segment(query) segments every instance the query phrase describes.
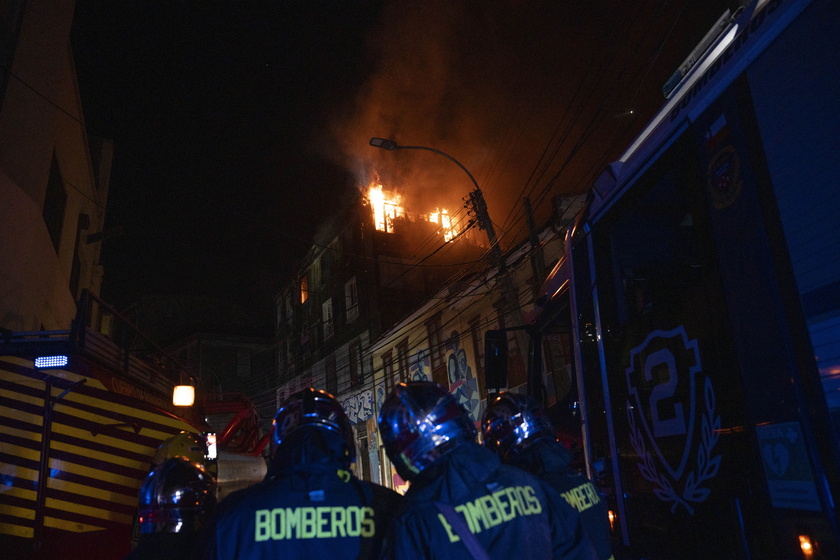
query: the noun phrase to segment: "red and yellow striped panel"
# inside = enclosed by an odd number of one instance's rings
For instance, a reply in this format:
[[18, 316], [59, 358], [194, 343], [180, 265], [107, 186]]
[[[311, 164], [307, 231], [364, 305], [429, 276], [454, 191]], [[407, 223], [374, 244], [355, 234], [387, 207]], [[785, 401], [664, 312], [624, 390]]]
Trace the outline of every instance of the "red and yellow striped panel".
[[[123, 529], [131, 524], [141, 483], [148, 471], [155, 450], [162, 440], [182, 430], [197, 432], [196, 427], [168, 412], [160, 410], [136, 399], [108, 391], [97, 378], [65, 370], [47, 370], [50, 375], [73, 382], [85, 378], [86, 382], [56, 400], [53, 408], [49, 457], [49, 474], [44, 515], [44, 526], [50, 529], [77, 533]], [[33, 538], [38, 485], [45, 400], [45, 382], [33, 375], [32, 360], [15, 357], [0, 357], [0, 535]], [[54, 386], [51, 392], [53, 400], [64, 391]]]

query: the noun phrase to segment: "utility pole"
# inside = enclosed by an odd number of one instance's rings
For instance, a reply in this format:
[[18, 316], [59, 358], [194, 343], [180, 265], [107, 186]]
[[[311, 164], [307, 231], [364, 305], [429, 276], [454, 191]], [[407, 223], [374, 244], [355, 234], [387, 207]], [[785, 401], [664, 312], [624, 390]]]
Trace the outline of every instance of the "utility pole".
[[501, 265], [502, 255], [487, 207], [482, 191], [477, 187], [469, 193], [466, 207], [473, 212], [476, 218], [479, 228], [486, 231], [490, 245], [490, 256], [491, 265], [496, 266]]

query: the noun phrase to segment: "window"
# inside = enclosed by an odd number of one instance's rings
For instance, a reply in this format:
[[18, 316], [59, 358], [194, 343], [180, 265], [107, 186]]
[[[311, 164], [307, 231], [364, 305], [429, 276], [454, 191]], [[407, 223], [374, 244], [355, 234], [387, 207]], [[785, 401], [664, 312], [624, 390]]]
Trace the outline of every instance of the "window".
[[357, 456], [358, 460], [356, 464], [359, 471], [355, 474], [360, 478], [371, 480], [373, 476], [371, 469], [368, 440], [367, 427], [365, 422], [360, 422], [355, 425], [356, 433], [356, 440], [358, 444], [358, 449]]
[[308, 278], [305, 274], [300, 280], [300, 285], [299, 283], [300, 291], [300, 300], [301, 304], [305, 303], [309, 299], [308, 282]]
[[331, 297], [322, 304], [322, 314], [324, 338], [326, 340], [332, 337], [334, 333], [333, 310]]
[[393, 378], [393, 356], [391, 350], [381, 355], [383, 374], [386, 394], [389, 394], [394, 385]]
[[359, 311], [357, 287], [356, 277], [354, 275], [345, 285], [345, 303], [347, 322], [350, 323], [359, 317]]
[[404, 382], [409, 380], [408, 348], [408, 338], [404, 338], [397, 346], [397, 356], [399, 371], [399, 379]]

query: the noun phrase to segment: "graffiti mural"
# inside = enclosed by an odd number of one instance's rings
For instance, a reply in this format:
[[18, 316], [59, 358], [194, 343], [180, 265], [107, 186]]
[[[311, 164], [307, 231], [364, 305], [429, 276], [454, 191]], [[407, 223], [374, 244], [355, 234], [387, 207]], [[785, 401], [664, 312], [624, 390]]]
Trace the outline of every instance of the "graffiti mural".
[[374, 394], [372, 390], [366, 390], [340, 401], [344, 410], [352, 424], [368, 420], [373, 417], [374, 412], [373, 405]]
[[460, 340], [458, 331], [453, 331], [447, 344], [449, 352], [448, 359], [449, 391], [455, 396], [457, 401], [469, 412], [475, 422], [479, 422], [481, 417], [480, 400], [477, 381], [468, 362], [466, 352], [460, 345]]
[[422, 349], [413, 355], [410, 361], [409, 374], [409, 379], [412, 381], [426, 381], [431, 380], [431, 362], [428, 349]]
[[376, 412], [380, 411], [385, 398], [386, 397], [384, 384], [379, 384], [375, 387], [376, 395]]

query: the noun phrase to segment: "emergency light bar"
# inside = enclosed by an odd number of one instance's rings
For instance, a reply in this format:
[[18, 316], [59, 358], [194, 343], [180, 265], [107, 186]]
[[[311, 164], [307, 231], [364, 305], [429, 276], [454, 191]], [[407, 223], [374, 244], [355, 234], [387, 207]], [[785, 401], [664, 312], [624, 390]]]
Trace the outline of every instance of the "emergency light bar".
[[69, 362], [68, 356], [64, 355], [58, 355], [54, 356], [48, 356], [36, 357], [34, 361], [34, 367], [39, 369], [65, 367]]

